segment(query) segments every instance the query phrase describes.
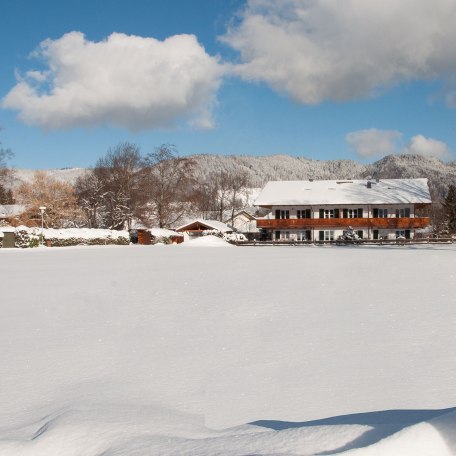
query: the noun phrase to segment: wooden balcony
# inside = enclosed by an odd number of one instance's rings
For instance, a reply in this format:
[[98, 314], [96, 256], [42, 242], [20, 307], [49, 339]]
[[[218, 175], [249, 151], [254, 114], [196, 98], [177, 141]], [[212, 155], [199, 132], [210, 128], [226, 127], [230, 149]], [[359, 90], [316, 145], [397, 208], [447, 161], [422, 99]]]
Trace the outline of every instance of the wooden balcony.
[[337, 229], [345, 229], [350, 226], [355, 228], [390, 229], [415, 229], [427, 227], [430, 222], [429, 217], [416, 217], [414, 218], [349, 218], [327, 219], [314, 218], [310, 219], [257, 219], [257, 227], [268, 229], [308, 229], [315, 228], [328, 229], [332, 228]]

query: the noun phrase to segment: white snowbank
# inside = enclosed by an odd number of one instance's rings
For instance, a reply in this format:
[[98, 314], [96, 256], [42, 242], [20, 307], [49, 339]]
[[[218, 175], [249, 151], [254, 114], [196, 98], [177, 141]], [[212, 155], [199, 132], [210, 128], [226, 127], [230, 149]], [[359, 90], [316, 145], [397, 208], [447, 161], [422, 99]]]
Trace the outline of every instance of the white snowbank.
[[162, 228], [150, 228], [149, 230], [152, 235], [158, 237], [166, 237], [179, 236], [183, 236], [183, 234], [181, 233], [177, 233], [176, 231]]
[[[2, 279], [0, 325], [0, 456], [73, 456], [226, 455], [269, 454], [297, 455], [334, 454], [345, 451], [362, 456], [445, 456], [456, 453], [456, 412], [436, 411], [432, 420], [426, 410], [455, 407], [456, 341], [454, 334], [456, 282], [454, 270], [455, 246], [395, 247], [371, 247], [350, 248], [269, 248], [243, 247], [224, 249], [143, 248], [0, 249], [0, 275]], [[387, 413], [383, 420], [367, 419], [368, 412], [414, 410], [423, 418], [394, 422]], [[260, 419], [302, 422], [281, 430], [244, 424]], [[308, 421], [339, 416], [315, 424]], [[354, 413], [363, 414], [360, 418], [347, 419]], [[208, 242], [206, 237], [188, 242]]]
[[186, 247], [234, 247], [233, 245], [227, 242], [219, 237], [212, 235], [203, 236], [192, 238], [190, 238], [184, 242], [178, 245]]
[[[116, 239], [125, 238], [129, 239], [129, 235], [128, 231], [124, 230], [93, 229], [85, 228], [68, 228], [64, 229], [44, 229], [44, 238], [47, 239], [55, 238], [60, 239], [64, 239], [79, 238], [88, 239], [107, 238]], [[35, 233], [38, 234], [42, 231], [39, 229], [35, 229]]]

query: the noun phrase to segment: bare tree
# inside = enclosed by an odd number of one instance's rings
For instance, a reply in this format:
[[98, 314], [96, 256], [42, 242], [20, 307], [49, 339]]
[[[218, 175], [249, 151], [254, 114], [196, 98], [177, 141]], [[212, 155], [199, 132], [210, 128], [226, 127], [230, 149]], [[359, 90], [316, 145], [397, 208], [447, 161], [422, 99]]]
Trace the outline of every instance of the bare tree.
[[46, 206], [45, 225], [49, 228], [59, 228], [64, 227], [79, 226], [82, 221], [82, 214], [78, 205], [73, 186], [67, 183], [59, 181], [43, 172], [36, 172], [31, 183], [22, 183], [17, 191], [17, 198], [19, 202], [27, 206], [27, 210], [21, 217], [21, 222], [28, 225], [39, 225], [41, 220], [39, 206]]
[[143, 193], [140, 186], [141, 169], [140, 171], [141, 157], [139, 149], [136, 145], [126, 142], [109, 149], [106, 155], [98, 160], [93, 169], [77, 180], [76, 185], [76, 192], [79, 204], [86, 214], [88, 227], [102, 227], [112, 229], [122, 229], [126, 227], [130, 228], [134, 217], [140, 217], [143, 204]]
[[177, 223], [190, 208], [190, 202], [191, 186], [193, 179], [193, 174], [194, 164], [190, 159], [179, 157], [175, 146], [166, 144], [156, 148], [154, 152], [147, 155], [143, 161], [143, 179], [144, 187], [147, 192], [147, 202], [148, 214], [150, 218], [158, 223], [159, 227], [170, 227]]
[[230, 218], [231, 222], [231, 225], [233, 225], [235, 212], [243, 208], [244, 206], [244, 202], [243, 197], [250, 184], [249, 180], [248, 173], [244, 171], [240, 171], [240, 172], [233, 174], [228, 175], [227, 180], [227, 186], [229, 190], [229, 201], [228, 199], [231, 214]]
[[196, 204], [200, 212], [206, 214], [211, 214], [211, 217], [223, 221], [230, 219], [232, 224], [236, 211], [242, 209], [244, 205], [243, 197], [250, 184], [248, 173], [243, 171], [230, 172], [222, 171], [220, 172], [212, 173], [205, 182], [198, 185], [195, 192]]
[[13, 176], [13, 171], [7, 165], [8, 160], [12, 158], [14, 154], [10, 149], [6, 149], [2, 147], [2, 143], [0, 141], [0, 204], [13, 204], [14, 200], [11, 189], [7, 187], [11, 186], [11, 180]]
[[98, 178], [92, 170], [88, 170], [83, 176], [78, 177], [75, 183], [75, 191], [79, 205], [86, 216], [86, 223], [89, 228], [97, 228], [105, 226], [105, 213], [103, 184]]

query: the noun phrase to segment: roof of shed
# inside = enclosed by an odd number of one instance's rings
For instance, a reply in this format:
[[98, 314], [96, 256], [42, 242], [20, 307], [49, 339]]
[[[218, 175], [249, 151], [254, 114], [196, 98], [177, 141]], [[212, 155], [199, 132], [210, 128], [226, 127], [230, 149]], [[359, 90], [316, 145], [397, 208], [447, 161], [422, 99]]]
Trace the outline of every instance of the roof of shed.
[[177, 228], [176, 231], [183, 231], [192, 230], [191, 226], [198, 224], [202, 226], [207, 227], [207, 229], [212, 229], [217, 230], [221, 232], [230, 232], [234, 230], [224, 223], [220, 222], [221, 221], [213, 220], [195, 219], [184, 225]]

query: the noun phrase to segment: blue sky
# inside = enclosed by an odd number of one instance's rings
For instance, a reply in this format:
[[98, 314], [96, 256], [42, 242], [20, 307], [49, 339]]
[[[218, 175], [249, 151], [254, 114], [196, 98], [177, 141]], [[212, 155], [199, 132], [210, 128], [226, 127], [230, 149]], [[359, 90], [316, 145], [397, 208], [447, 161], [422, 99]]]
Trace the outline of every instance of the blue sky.
[[390, 153], [415, 153], [454, 161], [456, 150], [456, 51], [451, 43], [456, 42], [456, 2], [445, 0], [412, 0], [379, 2], [372, 0], [285, 0], [278, 2], [271, 0], [129, 0], [67, 1], [59, 0], [0, 0], [2, 19], [0, 57], [0, 141], [16, 153], [11, 164], [23, 168], [89, 167], [111, 147], [122, 141], [136, 142], [145, 154], [162, 143], [175, 143], [181, 155], [200, 153], [269, 155], [282, 153], [322, 160], [346, 158], [370, 162]]

